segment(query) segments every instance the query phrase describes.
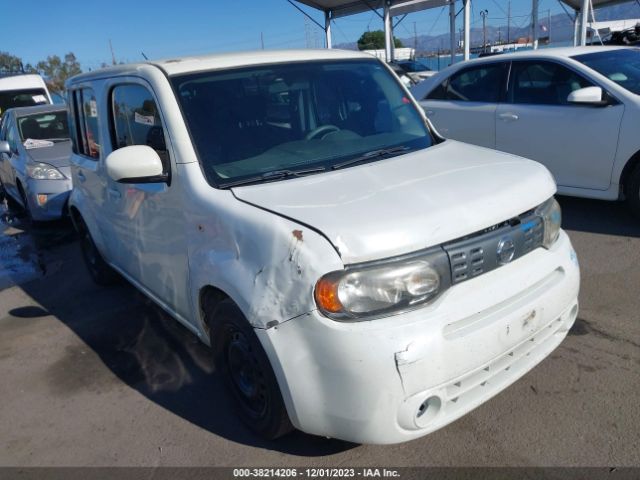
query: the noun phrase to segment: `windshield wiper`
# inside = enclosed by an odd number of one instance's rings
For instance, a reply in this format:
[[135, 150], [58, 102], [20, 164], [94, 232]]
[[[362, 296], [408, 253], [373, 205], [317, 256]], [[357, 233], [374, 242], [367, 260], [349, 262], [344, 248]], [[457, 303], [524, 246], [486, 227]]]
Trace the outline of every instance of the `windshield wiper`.
[[336, 164], [331, 167], [333, 170], [338, 169], [361, 162], [370, 160], [376, 158], [386, 156], [393, 156], [401, 153], [411, 149], [410, 147], [406, 146], [399, 146], [390, 148], [374, 150], [366, 153], [362, 155], [340, 163]]
[[258, 176], [251, 177], [228, 182], [222, 183], [218, 185], [221, 188], [225, 188], [269, 181], [293, 177], [300, 177], [315, 173], [321, 172], [326, 170], [325, 167], [320, 166], [306, 169], [294, 170], [284, 169], [267, 172]]

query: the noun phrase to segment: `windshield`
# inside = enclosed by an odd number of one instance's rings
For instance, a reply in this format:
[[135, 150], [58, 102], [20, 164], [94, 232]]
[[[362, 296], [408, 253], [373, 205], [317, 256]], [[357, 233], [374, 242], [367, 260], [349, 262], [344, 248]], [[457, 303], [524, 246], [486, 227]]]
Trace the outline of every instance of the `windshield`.
[[580, 55], [571, 58], [580, 62], [608, 78], [636, 95], [640, 95], [640, 49], [634, 48], [621, 49]]
[[21, 139], [24, 143], [27, 139], [37, 140], [64, 141], [69, 139], [69, 132], [66, 109], [61, 111], [47, 112], [19, 117], [17, 121]]
[[0, 115], [8, 109], [12, 108], [21, 107], [33, 106], [37, 105], [48, 104], [49, 102], [44, 89], [26, 89], [20, 90], [0, 91]]
[[176, 76], [172, 80], [198, 155], [209, 183], [221, 187], [239, 184], [238, 180], [258, 177], [265, 181], [302, 173], [309, 174], [347, 165], [346, 160], [375, 161], [412, 150], [426, 148], [433, 142], [422, 117], [388, 70], [378, 60], [320, 61], [270, 65], [214, 72], [208, 72]]

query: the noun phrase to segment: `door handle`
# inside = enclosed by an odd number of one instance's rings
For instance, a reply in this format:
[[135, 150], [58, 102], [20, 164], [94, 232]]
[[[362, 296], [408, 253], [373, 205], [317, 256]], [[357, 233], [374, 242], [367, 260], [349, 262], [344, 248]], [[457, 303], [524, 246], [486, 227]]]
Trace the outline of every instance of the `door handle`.
[[121, 194], [119, 190], [111, 188], [108, 188], [107, 190], [109, 195], [115, 199], [119, 199], [121, 198]]
[[519, 116], [515, 114], [511, 113], [502, 113], [497, 116], [502, 120], [507, 121], [515, 121], [519, 119]]
[[86, 179], [85, 175], [81, 172], [83, 171], [78, 171], [77, 175], [78, 179], [82, 182], [84, 182]]

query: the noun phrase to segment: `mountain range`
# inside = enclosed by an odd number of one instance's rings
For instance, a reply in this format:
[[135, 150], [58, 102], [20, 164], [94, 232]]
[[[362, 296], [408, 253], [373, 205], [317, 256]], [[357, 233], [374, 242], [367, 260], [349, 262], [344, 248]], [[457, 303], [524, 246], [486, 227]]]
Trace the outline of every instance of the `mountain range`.
[[[541, 15], [539, 19], [540, 28], [539, 36], [544, 37], [549, 35], [551, 43], [565, 42], [573, 38], [573, 22], [564, 12], [548, 17]], [[412, 47], [417, 43], [417, 52], [433, 52], [439, 49], [449, 50], [449, 32], [438, 35], [423, 35], [418, 34], [416, 39], [409, 37], [404, 38], [397, 35], [405, 46]], [[634, 2], [620, 4], [595, 10], [596, 21], [605, 21], [635, 18], [640, 18], [640, 3]], [[493, 43], [507, 40], [507, 24], [499, 26], [486, 26], [486, 42]], [[514, 25], [519, 22], [512, 22], [509, 31], [509, 38], [512, 42], [520, 38], [530, 36], [531, 32], [529, 23], [522, 27]], [[483, 28], [471, 28], [471, 47], [481, 46], [483, 39]], [[335, 48], [350, 49], [357, 49], [356, 42], [337, 44]], [[459, 39], [459, 31], [456, 38]]]

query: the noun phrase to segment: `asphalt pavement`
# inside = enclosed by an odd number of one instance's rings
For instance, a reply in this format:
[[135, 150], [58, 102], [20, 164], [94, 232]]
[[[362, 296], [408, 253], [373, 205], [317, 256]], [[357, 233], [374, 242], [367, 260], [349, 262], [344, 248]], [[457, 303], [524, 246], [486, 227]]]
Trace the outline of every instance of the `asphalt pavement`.
[[640, 222], [628, 214], [621, 204], [560, 197], [566, 228], [578, 253], [582, 275], [579, 317], [569, 336], [553, 354], [515, 384], [468, 415], [441, 430], [415, 441], [391, 446], [358, 445], [296, 432], [273, 443], [258, 439], [237, 420], [207, 348], [127, 283], [104, 289], [93, 284], [84, 268], [77, 240], [68, 222], [59, 222], [34, 230], [6, 210], [0, 220], [0, 257], [0, 466], [339, 466], [640, 466], [640, 294]]

